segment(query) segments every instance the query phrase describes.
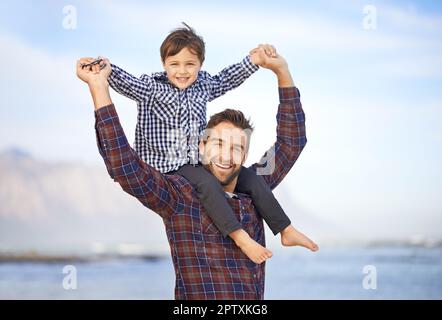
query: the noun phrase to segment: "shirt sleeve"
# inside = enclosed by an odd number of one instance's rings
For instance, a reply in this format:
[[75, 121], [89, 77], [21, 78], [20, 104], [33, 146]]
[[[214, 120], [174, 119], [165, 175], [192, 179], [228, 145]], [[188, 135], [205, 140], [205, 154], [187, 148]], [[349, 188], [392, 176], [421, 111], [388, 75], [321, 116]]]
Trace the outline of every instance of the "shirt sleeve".
[[115, 65], [111, 64], [112, 68], [112, 71], [108, 79], [110, 86], [117, 92], [129, 98], [138, 102], [147, 99], [153, 92], [155, 87], [153, 82], [155, 81], [149, 76], [145, 74], [138, 78], [125, 71], [119, 67]]
[[279, 97], [280, 103], [278, 107], [278, 112], [276, 117], [277, 121], [277, 138], [274, 144], [264, 155], [258, 163], [253, 164], [250, 168], [256, 171], [257, 174], [262, 176], [272, 190], [280, 183], [291, 169], [297, 160], [307, 142], [305, 124], [305, 116], [300, 99], [300, 95], [299, 90], [295, 87], [279, 88]]
[[225, 68], [215, 76], [209, 76], [210, 87], [211, 87], [210, 93], [210, 97], [209, 101], [213, 100], [217, 98], [240, 85], [255, 72], [259, 69], [259, 65], [254, 65], [251, 61], [250, 56], [246, 56], [240, 63], [234, 64]]
[[95, 128], [99, 152], [103, 159], [110, 177], [121, 186], [124, 191], [137, 198], [143, 205], [157, 213], [164, 219], [169, 218], [175, 211], [180, 194], [176, 187], [169, 179], [167, 175], [163, 174], [144, 162], [130, 146], [125, 135], [114, 106], [113, 104], [95, 110], [95, 117], [96, 119]]

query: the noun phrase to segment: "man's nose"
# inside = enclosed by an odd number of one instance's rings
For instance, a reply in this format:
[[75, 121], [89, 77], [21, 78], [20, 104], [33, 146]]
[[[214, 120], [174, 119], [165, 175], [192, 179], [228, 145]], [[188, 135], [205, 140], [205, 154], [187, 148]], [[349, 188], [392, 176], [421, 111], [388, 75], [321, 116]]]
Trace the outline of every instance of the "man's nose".
[[221, 151], [220, 156], [222, 163], [231, 163], [233, 159], [233, 154], [230, 148], [224, 147]]

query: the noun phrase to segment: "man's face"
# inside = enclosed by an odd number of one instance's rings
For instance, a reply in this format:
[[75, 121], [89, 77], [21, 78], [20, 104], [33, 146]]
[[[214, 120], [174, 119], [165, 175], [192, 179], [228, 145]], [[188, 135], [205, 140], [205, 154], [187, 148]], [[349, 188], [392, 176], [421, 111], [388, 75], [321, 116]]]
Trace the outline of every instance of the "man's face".
[[204, 167], [216, 177], [224, 187], [229, 187], [227, 191], [233, 192], [240, 170], [246, 159], [247, 155], [248, 136], [244, 130], [236, 127], [229, 122], [222, 122], [210, 129], [206, 129], [205, 135], [207, 138], [206, 142], [201, 142], [200, 147], [200, 151]]
[[188, 87], [197, 79], [198, 73], [201, 68], [201, 64], [197, 55], [193, 53], [186, 47], [179, 52], [175, 55], [166, 57], [163, 66], [166, 72], [168, 78], [170, 82], [180, 89], [184, 89]]

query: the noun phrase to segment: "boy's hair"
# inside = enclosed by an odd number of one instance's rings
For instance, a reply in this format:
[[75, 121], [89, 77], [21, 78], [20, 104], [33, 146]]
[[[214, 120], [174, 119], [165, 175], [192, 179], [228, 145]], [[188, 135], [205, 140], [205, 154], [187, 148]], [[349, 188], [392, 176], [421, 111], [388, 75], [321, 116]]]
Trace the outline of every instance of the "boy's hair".
[[207, 124], [203, 137], [203, 141], [205, 142], [207, 141], [210, 130], [222, 122], [228, 122], [232, 124], [236, 127], [244, 130], [247, 136], [248, 140], [246, 148], [247, 151], [250, 140], [251, 135], [253, 131], [253, 126], [250, 121], [250, 119], [245, 117], [241, 111], [232, 109], [226, 109], [223, 111], [215, 114], [211, 116]]
[[187, 47], [191, 52], [197, 55], [201, 65], [204, 61], [205, 57], [205, 44], [202, 37], [196, 34], [194, 30], [189, 26], [183, 22], [182, 23], [185, 27], [178, 28], [171, 32], [166, 38], [163, 42], [160, 48], [160, 52], [162, 61], [164, 63], [167, 57], [175, 55], [179, 53], [182, 49]]

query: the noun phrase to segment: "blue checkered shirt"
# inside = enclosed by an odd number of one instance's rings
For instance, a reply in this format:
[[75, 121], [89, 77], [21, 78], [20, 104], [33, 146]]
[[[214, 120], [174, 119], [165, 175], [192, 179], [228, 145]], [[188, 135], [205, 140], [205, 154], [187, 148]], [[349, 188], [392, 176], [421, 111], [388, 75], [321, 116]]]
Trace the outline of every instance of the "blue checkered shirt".
[[138, 78], [112, 64], [112, 70], [109, 80], [110, 86], [119, 93], [137, 102], [138, 110], [134, 147], [141, 159], [161, 172], [165, 173], [179, 169], [183, 165], [189, 163], [193, 164], [198, 163], [199, 157], [198, 146], [199, 140], [206, 125], [206, 110], [207, 102], [215, 99], [240, 85], [259, 68], [251, 62], [249, 55], [240, 62], [225, 68], [214, 77], [204, 71], [200, 71], [196, 81], [190, 86], [182, 91], [169, 82], [165, 72], [154, 73], [150, 76], [145, 74]]

